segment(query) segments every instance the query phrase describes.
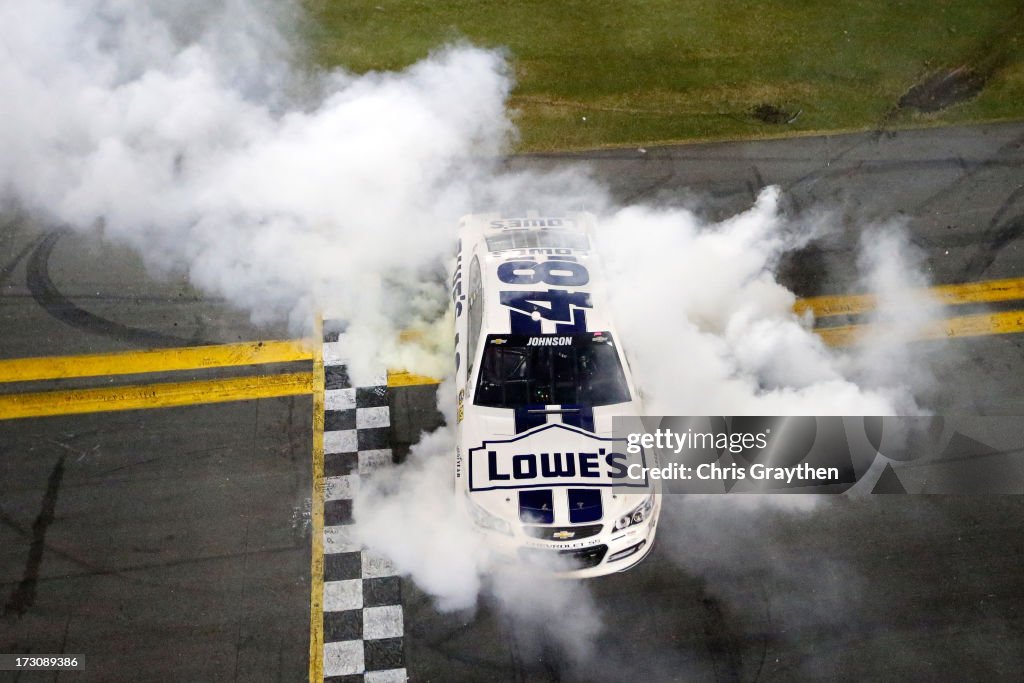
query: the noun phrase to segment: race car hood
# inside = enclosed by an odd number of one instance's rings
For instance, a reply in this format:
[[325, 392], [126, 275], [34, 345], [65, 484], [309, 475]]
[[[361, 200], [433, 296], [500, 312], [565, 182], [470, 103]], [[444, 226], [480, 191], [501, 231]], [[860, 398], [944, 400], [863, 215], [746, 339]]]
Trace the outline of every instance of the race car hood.
[[521, 490], [538, 489], [592, 488], [613, 490], [631, 500], [633, 491], [645, 494], [647, 482], [624, 477], [630, 465], [650, 466], [647, 453], [629, 454], [624, 438], [615, 439], [611, 417], [636, 413], [631, 403], [589, 409], [577, 406], [526, 407], [514, 410], [477, 407], [468, 408], [463, 425], [466, 469], [466, 492], [479, 504], [502, 517], [519, 517], [514, 493]]
[[592, 407], [570, 404], [549, 406], [541, 405], [529, 405], [514, 409], [492, 408], [477, 406], [467, 407], [467, 421], [463, 428], [467, 445], [473, 439], [481, 440], [496, 436], [507, 437], [520, 435], [546, 424], [558, 423], [574, 427], [594, 435], [608, 437], [613, 435], [613, 418], [628, 415], [636, 415], [636, 411], [629, 409], [633, 404], [620, 404], [613, 406]]
[[[649, 494], [651, 482], [643, 475], [637, 478], [636, 471], [653, 465], [647, 461], [653, 455], [643, 450], [631, 454], [624, 433], [615, 434], [616, 418], [640, 418], [641, 401], [633, 400], [598, 406], [575, 404], [531, 404], [509, 407], [477, 405], [464, 401], [456, 470], [457, 480], [473, 504], [513, 525], [519, 522], [529, 524], [530, 499], [545, 500], [555, 515], [538, 524], [573, 524], [608, 520], [610, 515], [627, 513], [639, 503], [632, 499]], [[577, 514], [580, 504], [602, 510], [598, 518]], [[539, 492], [532, 497], [523, 492]]]

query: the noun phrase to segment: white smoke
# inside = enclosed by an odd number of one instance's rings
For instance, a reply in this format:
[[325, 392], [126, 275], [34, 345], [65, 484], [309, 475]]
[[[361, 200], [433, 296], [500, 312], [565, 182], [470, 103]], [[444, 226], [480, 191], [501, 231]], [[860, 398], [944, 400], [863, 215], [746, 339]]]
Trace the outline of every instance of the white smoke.
[[[909, 304], [908, 288], [920, 285], [922, 280], [908, 260], [905, 236], [893, 229], [875, 232], [873, 241], [866, 241], [863, 274], [872, 291], [880, 292], [880, 314], [903, 322], [845, 353], [837, 353], [811, 332], [811, 320], [801, 319], [792, 311], [796, 296], [777, 281], [774, 271], [783, 253], [800, 248], [829, 229], [827, 215], [809, 222], [787, 220], [779, 210], [779, 188], [768, 187], [750, 210], [718, 224], [706, 224], [688, 210], [624, 207], [603, 222], [599, 245], [610, 276], [609, 300], [639, 383], [645, 391], [645, 411], [655, 415], [796, 415], [915, 414], [920, 410], [904, 387], [917, 370], [908, 357], [906, 342], [914, 336], [932, 311], [917, 294]], [[904, 315], [909, 306], [914, 315]]]
[[455, 445], [452, 430], [440, 429], [423, 438], [415, 448], [410, 460], [404, 466], [385, 471], [368, 480], [356, 499], [357, 532], [360, 540], [396, 564], [403, 572], [412, 574], [420, 587], [436, 598], [443, 610], [464, 609], [475, 606], [489, 557], [487, 550], [473, 530], [470, 521], [454, 509], [451, 495], [444, 495], [451, 487], [452, 471], [449, 454], [454, 452]]
[[[317, 309], [349, 321], [346, 336], [357, 382], [384, 362], [443, 377], [450, 367], [450, 320], [443, 319], [445, 290], [436, 274], [452, 250], [457, 216], [477, 208], [587, 208], [606, 214], [599, 240], [610, 276], [609, 302], [651, 414], [890, 414], [917, 410], [908, 380], [915, 370], [903, 343], [921, 319], [892, 315], [895, 333], [852, 353], [829, 350], [792, 311], [794, 297], [772, 274], [780, 256], [828, 229], [827, 220], [795, 224], [780, 213], [778, 189], [765, 190], [752, 209], [720, 224], [707, 224], [688, 211], [639, 206], [616, 209], [590, 179], [576, 172], [504, 174], [494, 164], [516, 133], [503, 107], [512, 83], [502, 54], [466, 46], [447, 47], [400, 73], [310, 73], [294, 65], [296, 3], [232, 0], [180, 4], [145, 0], [4, 0], [0, 5], [0, 120], [0, 183], [5, 194], [44, 219], [134, 246], [156, 272], [186, 271], [192, 283], [251, 312], [254, 321], [288, 320], [294, 329], [305, 329]], [[534, 632], [557, 636], [564, 649], [582, 660], [600, 628], [600, 613], [583, 587], [566, 583], [525, 591], [539, 579], [495, 569], [465, 520], [455, 515], [450, 497], [452, 433], [443, 429], [420, 442], [405, 465], [369, 481], [355, 502], [358, 533], [373, 551], [388, 557], [447, 609], [471, 607], [482, 593]], [[885, 293], [905, 290], [909, 272], [903, 243], [888, 229], [865, 247], [865, 280]], [[418, 344], [401, 343], [398, 331], [418, 327]], [[440, 392], [445, 410], [455, 405], [450, 382]]]
[[[911, 389], [923, 372], [907, 346], [934, 313], [934, 304], [914, 289], [926, 284], [905, 234], [895, 225], [866, 230], [860, 261], [863, 287], [877, 294], [878, 308], [870, 318], [886, 332], [867, 335], [858, 346], [843, 350], [830, 349], [811, 329], [812, 322], [793, 313], [794, 295], [776, 280], [774, 270], [784, 253], [798, 248], [831, 229], [827, 215], [806, 222], [787, 219], [779, 209], [779, 190], [768, 187], [750, 210], [720, 223], [706, 223], [686, 210], [633, 206], [610, 212], [601, 222], [598, 240], [608, 277], [607, 296], [639, 385], [645, 390], [645, 413], [673, 415], [805, 415], [916, 414], [921, 412]], [[450, 490], [452, 438], [434, 436], [413, 449], [410, 461], [391, 477], [407, 477], [407, 484], [389, 492], [374, 486], [357, 499], [356, 516], [368, 546], [400, 560], [399, 566], [451, 608], [473, 607], [481, 595], [490, 596], [523, 632], [540, 632], [560, 641], [570, 667], [585, 667], [592, 648], [603, 639], [601, 609], [578, 584], [556, 584], [537, 591], [537, 578], [494, 566], [467, 521], [437, 513], [437, 492]], [[665, 501], [663, 545], [669, 558], [690, 574], [708, 578], [709, 588], [742, 614], [747, 596], [728, 585], [734, 574], [720, 567], [743, 556], [782, 583], [807, 579], [804, 571], [781, 572], [767, 547], [749, 555], [750, 539], [744, 535], [730, 536], [733, 527], [747, 528], [750, 520], [807, 513], [820, 508], [821, 497], [805, 495], [737, 496], [684, 499], [671, 496]], [[844, 567], [831, 562], [828, 575], [846, 578], [827, 587], [835, 593], [832, 608], [855, 593], [858, 579]], [[453, 425], [454, 387], [447, 381], [439, 395], [439, 405]], [[777, 608], [787, 620], [798, 621], [806, 605], [794, 604]], [[693, 534], [694, 509], [703, 510], [711, 525]], [[589, 678], [604, 678], [608, 671], [586, 671]], [[441, 541], [430, 553], [432, 537]], [[397, 550], [415, 546], [415, 554]]]
[[931, 388], [935, 380], [929, 367], [907, 342], [920, 336], [940, 315], [941, 304], [924, 289], [930, 284], [924, 274], [924, 256], [910, 241], [904, 226], [897, 222], [872, 227], [862, 233], [858, 263], [862, 290], [875, 294], [876, 306], [869, 317], [869, 322], [850, 361], [849, 371], [862, 386], [877, 388], [888, 395], [896, 406], [904, 408], [905, 414], [914, 414], [915, 397], [924, 393]]
[[[9, 0], [0, 7], [0, 82], [6, 95], [0, 103], [0, 185], [30, 211], [80, 230], [101, 229], [106, 237], [136, 247], [155, 271], [185, 270], [194, 284], [250, 311], [255, 322], [288, 319], [295, 330], [306, 329], [317, 307], [353, 321], [349, 333], [366, 348], [372, 338], [392, 338], [399, 326], [432, 309], [428, 302], [409, 300], [425, 270], [450, 254], [452, 226], [471, 201], [472, 187], [487, 165], [476, 159], [496, 157], [513, 131], [503, 107], [511, 82], [500, 54], [468, 47], [449, 47], [402, 72], [353, 76], [340, 70], [310, 78], [292, 69], [288, 60], [289, 3], [224, 1], [167, 8], [167, 3], [106, 0]], [[357, 377], [367, 377], [372, 358], [354, 368]]]
[[[793, 310], [795, 295], [775, 280], [774, 269], [784, 252], [799, 248], [829, 229], [826, 216], [810, 222], [787, 220], [778, 209], [779, 190], [768, 187], [750, 210], [721, 223], [705, 223], [686, 210], [632, 206], [612, 212], [601, 223], [598, 240], [608, 277], [606, 294], [649, 415], [875, 415], [918, 414], [921, 410], [906, 387], [919, 372], [906, 345], [928, 319], [929, 303], [907, 289], [925, 283], [915, 269], [904, 234], [891, 227], [871, 232], [861, 260], [864, 282], [880, 286], [878, 321], [904, 316], [899, 326], [890, 326], [877, 342], [871, 335], [860, 345], [842, 352], [829, 348]], [[444, 429], [414, 447], [409, 462], [380, 484], [362, 492], [355, 509], [365, 543], [393, 558], [402, 556], [398, 565], [454, 608], [472, 606], [494, 570], [468, 522], [439, 514], [436, 491], [450, 489], [453, 437]], [[766, 507], [797, 512], [814, 510], [819, 498], [805, 495], [732, 496], [726, 504], [734, 510], [753, 514]], [[447, 380], [439, 392], [439, 407], [453, 425], [454, 385]], [[426, 552], [433, 536], [446, 548], [466, 548], [462, 553]], [[416, 553], [397, 550], [408, 544]]]

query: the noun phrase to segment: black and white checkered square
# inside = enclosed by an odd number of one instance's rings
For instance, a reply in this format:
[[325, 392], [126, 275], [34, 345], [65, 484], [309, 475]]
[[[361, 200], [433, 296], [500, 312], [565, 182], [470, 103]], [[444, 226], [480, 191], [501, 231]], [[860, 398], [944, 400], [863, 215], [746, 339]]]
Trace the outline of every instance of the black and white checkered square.
[[391, 465], [390, 428], [386, 375], [368, 387], [353, 387], [347, 374], [344, 352], [336, 335], [325, 334], [323, 350], [325, 379], [324, 448], [324, 654], [323, 669], [325, 682], [397, 683], [407, 681], [403, 649], [404, 628], [400, 579], [388, 561], [364, 552], [351, 536], [352, 499], [359, 486], [360, 477], [380, 467]]

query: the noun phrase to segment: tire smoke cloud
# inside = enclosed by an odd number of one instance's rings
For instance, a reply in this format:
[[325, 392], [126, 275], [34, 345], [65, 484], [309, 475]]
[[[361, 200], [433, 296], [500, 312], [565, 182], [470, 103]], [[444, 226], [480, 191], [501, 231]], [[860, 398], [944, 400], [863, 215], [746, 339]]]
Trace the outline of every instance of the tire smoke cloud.
[[[689, 211], [645, 206], [616, 207], [594, 181], [578, 171], [505, 173], [498, 162], [516, 135], [504, 104], [513, 82], [503, 54], [466, 45], [447, 46], [401, 72], [355, 75], [340, 69], [316, 74], [298, 66], [299, 3], [262, 0], [218, 0], [202, 3], [102, 0], [6, 0], [0, 4], [0, 117], [0, 183], [5, 201], [55, 224], [133, 246], [155, 274], [184, 272], [195, 286], [250, 312], [254, 322], [287, 321], [296, 332], [307, 331], [315, 311], [349, 321], [345, 333], [355, 382], [372, 377], [383, 364], [441, 377], [450, 375], [451, 349], [443, 266], [452, 253], [457, 218], [474, 210], [586, 208], [602, 215], [599, 247], [610, 275], [606, 296], [651, 414], [906, 414], [920, 411], [913, 396], [922, 375], [904, 344], [929, 315], [929, 304], [903, 294], [921, 283], [910, 246], [897, 227], [879, 226], [866, 238], [861, 262], [865, 284], [880, 297], [879, 316], [891, 322], [890, 333], [847, 353], [830, 350], [791, 309], [795, 298], [773, 275], [780, 257], [828, 231], [828, 216], [797, 220], [782, 214], [778, 188], [766, 188], [751, 209], [721, 223], [707, 223]], [[451, 429], [425, 436], [405, 464], [368, 481], [355, 500], [356, 532], [372, 551], [388, 557], [445, 609], [472, 609], [480, 600], [510, 615], [517, 629], [556, 641], [572, 662], [586, 661], [601, 630], [601, 611], [585, 585], [548, 582], [514, 568], [496, 568], [467, 522], [451, 506]], [[442, 412], [450, 413], [455, 403], [450, 377], [438, 393]], [[418, 344], [398, 342], [398, 332], [411, 328], [421, 331]]]
[[[291, 45], [297, 43], [297, 3], [227, 0], [208, 3], [121, 2], [116, 0], [9, 0], [0, 6], [4, 127], [0, 132], [0, 184], [6, 197], [45, 219], [136, 247], [153, 272], [185, 271], [193, 284], [250, 312], [255, 323], [286, 320], [294, 331], [306, 331], [316, 309], [353, 321], [351, 333], [366, 348], [426, 310], [434, 314], [440, 297], [423, 296], [422, 273], [451, 253], [450, 228], [471, 203], [473, 188], [501, 152], [513, 130], [503, 106], [512, 82], [501, 54], [462, 45], [443, 49], [403, 72], [355, 75], [339, 70], [314, 75], [294, 67]], [[356, 361], [356, 375], [368, 376]]]

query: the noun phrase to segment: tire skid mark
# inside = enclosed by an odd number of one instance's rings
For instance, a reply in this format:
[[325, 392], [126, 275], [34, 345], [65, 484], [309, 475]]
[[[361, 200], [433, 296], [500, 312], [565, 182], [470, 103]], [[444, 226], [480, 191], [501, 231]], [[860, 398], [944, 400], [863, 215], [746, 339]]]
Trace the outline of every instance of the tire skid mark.
[[[922, 213], [925, 209], [936, 201], [947, 198], [950, 192], [960, 184], [974, 177], [978, 172], [998, 166], [1020, 166], [1022, 162], [1016, 157], [1016, 153], [1024, 140], [1024, 136], [1020, 136], [1000, 146], [996, 151], [992, 158], [981, 161], [966, 162], [960, 154], [956, 158], [961, 174], [946, 186], [921, 202], [916, 208], [916, 213]], [[1006, 201], [993, 217], [990, 225], [994, 226], [999, 216], [1005, 209], [1010, 200]]]
[[[956, 157], [944, 157], [933, 159], [866, 160], [858, 161], [855, 175], [872, 176], [893, 173], [955, 168], [960, 168]], [[788, 183], [781, 184], [785, 192], [792, 192], [806, 185], [828, 179], [854, 175], [850, 167], [836, 165], [835, 169], [830, 167], [815, 169]], [[1001, 168], [1020, 168], [1024, 163], [1018, 159], [989, 159], [989, 160], [970, 162], [972, 174], [982, 170]], [[944, 198], [948, 196], [950, 188], [963, 181], [966, 176], [960, 175], [951, 184], [918, 204], [914, 212], [919, 212], [937, 198]]]
[[968, 274], [973, 274], [979, 277], [984, 274], [995, 261], [1001, 251], [1008, 245], [1024, 235], [1024, 215], [1021, 215], [1003, 225], [992, 234], [991, 241], [984, 250], [979, 252], [968, 264], [965, 270]]
[[1010, 193], [993, 215], [990, 221], [990, 228], [994, 228], [1009, 210], [1020, 198], [1024, 197], [1024, 184]]
[[705, 642], [713, 667], [716, 681], [737, 682], [741, 680], [742, 670], [742, 653], [736, 645], [737, 638], [731, 628], [721, 603], [717, 598], [705, 593], [700, 599], [704, 614], [704, 628]]
[[61, 454], [48, 479], [40, 510], [32, 526], [32, 537], [28, 555], [21, 581], [8, 599], [4, 606], [4, 614], [14, 614], [19, 617], [25, 614], [34, 603], [39, 576], [39, 571], [43, 558], [46, 534], [53, 521], [59, 491], [64, 472], [64, 464], [67, 454]]
[[1007, 220], [1000, 225], [1004, 217], [1018, 202], [1024, 195], [1024, 185], [1011, 192], [992, 216], [989, 223], [989, 229], [983, 233], [990, 236], [988, 245], [978, 244], [978, 253], [965, 264], [965, 271], [968, 276], [980, 276], [992, 265], [1002, 250], [1010, 243], [1024, 235], [1024, 215], [1018, 215]]
[[504, 622], [505, 629], [507, 633], [507, 640], [513, 679], [517, 683], [525, 683], [528, 679], [528, 673], [523, 659], [523, 655], [515, 631], [515, 625], [512, 619], [506, 616], [500, 619]]
[[45, 236], [41, 236], [29, 242], [21, 251], [19, 251], [11, 261], [0, 269], [0, 287], [2, 287], [18, 265], [24, 258], [38, 246]]
[[26, 282], [31, 295], [49, 315], [64, 323], [86, 331], [144, 347], [174, 347], [188, 345], [210, 345], [215, 343], [198, 339], [189, 339], [131, 327], [105, 319], [77, 306], [60, 292], [51, 280], [48, 270], [51, 253], [58, 240], [65, 234], [66, 230], [55, 230], [46, 234], [28, 261]]
[[[132, 574], [171, 567], [186, 567], [211, 562], [220, 562], [233, 560], [252, 554], [252, 552], [241, 551], [196, 557], [143, 563], [120, 567], [107, 567], [92, 563], [56, 546], [43, 543], [47, 551], [83, 569], [80, 573], [68, 572], [60, 576], [38, 578], [37, 584], [55, 580], [75, 579], [87, 576], [110, 576], [137, 584], [151, 586], [165, 586], [163, 581], [137, 577]], [[0, 523], [25, 538], [31, 538], [31, 533], [0, 509]], [[294, 546], [280, 546], [258, 551], [268, 555], [273, 554], [293, 552]]]
[[675, 179], [677, 173], [673, 170], [668, 173], [653, 179], [644, 186], [630, 193], [621, 199], [622, 203], [628, 205], [639, 203], [645, 199], [654, 197], [656, 193], [665, 188]]
[[760, 190], [767, 186], [767, 184], [762, 174], [756, 164], [751, 166], [752, 172], [756, 182], [757, 189]]
[[771, 603], [771, 597], [762, 579], [759, 584], [762, 599], [764, 604], [765, 620], [765, 626], [760, 635], [760, 639], [762, 647], [758, 665], [752, 680], [756, 683], [760, 680], [766, 663], [769, 645], [768, 638], [765, 634], [773, 632], [775, 627], [773, 623]]

